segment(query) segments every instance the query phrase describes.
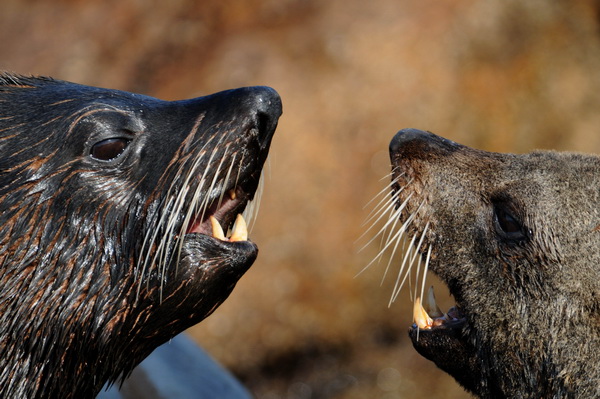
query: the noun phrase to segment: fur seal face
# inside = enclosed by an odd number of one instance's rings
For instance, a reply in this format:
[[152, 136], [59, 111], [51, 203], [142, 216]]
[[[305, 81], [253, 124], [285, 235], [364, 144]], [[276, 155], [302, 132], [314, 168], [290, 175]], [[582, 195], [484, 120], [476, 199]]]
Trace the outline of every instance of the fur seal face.
[[[600, 340], [600, 158], [592, 155], [550, 152], [535, 152], [524, 155], [500, 154], [475, 150], [423, 131], [408, 129], [399, 132], [391, 142], [393, 215], [391, 221], [395, 226], [388, 245], [408, 234], [412, 249], [405, 258], [400, 276], [404, 276], [411, 257], [421, 258], [421, 270], [431, 270], [445, 282], [456, 301], [456, 306], [444, 314], [432, 300], [433, 292], [422, 294], [415, 301], [415, 324], [410, 330], [410, 336], [417, 351], [450, 374], [470, 392], [485, 398], [600, 397], [600, 370], [597, 353]], [[424, 296], [424, 308], [419, 304]]]
[[224, 235], [253, 198], [281, 110], [281, 100], [275, 91], [266, 87], [241, 88], [190, 100], [169, 102], [125, 92], [90, 87], [44, 78], [29, 78], [0, 75], [0, 331], [0, 397], [51, 397], [74, 398], [95, 397], [105, 382], [125, 378], [137, 364], [156, 347], [209, 315], [222, 303], [257, 256], [257, 246], [248, 240], [244, 218], [239, 216], [229, 239]]

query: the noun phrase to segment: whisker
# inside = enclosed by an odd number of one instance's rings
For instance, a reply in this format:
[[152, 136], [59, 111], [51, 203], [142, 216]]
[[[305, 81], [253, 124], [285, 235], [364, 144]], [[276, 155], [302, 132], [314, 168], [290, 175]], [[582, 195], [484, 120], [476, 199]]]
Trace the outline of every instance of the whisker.
[[[137, 293], [139, 295], [142, 280], [141, 276], [145, 274], [151, 255], [151, 245], [155, 242], [158, 235], [161, 227], [167, 218], [167, 214], [166, 212], [161, 215], [156, 227], [152, 229], [148, 229], [146, 236], [143, 243], [142, 248], [140, 253], [146, 255], [139, 259], [143, 259], [140, 274], [140, 278]], [[164, 207], [165, 208], [170, 208], [174, 200], [172, 196], [168, 198]], [[147, 253], [146, 250], [146, 244], [148, 244]]]
[[[213, 178], [207, 190], [206, 189], [207, 194], [204, 199], [200, 203], [199, 198], [204, 188], [199, 186], [197, 188], [194, 193], [193, 199], [191, 207], [196, 212], [200, 215], [200, 219], [204, 219], [207, 211], [210, 204], [211, 196], [210, 194], [214, 188], [218, 175], [219, 169], [214, 174]], [[210, 157], [207, 163], [208, 166], [201, 177], [201, 181], [205, 180], [213, 160], [218, 151], [218, 145], [212, 152]], [[219, 166], [220, 167], [222, 163], [220, 163]]]
[[[412, 251], [416, 236], [413, 236], [409, 244], [406, 249], [398, 274], [392, 293], [388, 306], [390, 306], [396, 299], [404, 285], [412, 267], [412, 263], [409, 262], [406, 272], [404, 272], [408, 260]], [[401, 277], [403, 279], [400, 281]]]
[[[376, 240], [380, 240], [379, 250], [372, 260], [356, 274], [358, 276], [375, 263], [379, 263], [386, 256], [390, 255], [386, 262], [381, 281], [381, 285], [393, 269], [392, 263], [400, 252], [402, 257], [393, 286], [392, 293], [388, 302], [388, 307], [395, 301], [404, 287], [408, 284], [408, 293], [412, 301], [416, 300], [418, 295], [423, 298], [429, 264], [432, 254], [432, 246], [425, 241], [431, 226], [428, 220], [420, 233], [413, 233], [413, 226], [417, 217], [421, 226], [422, 210], [426, 203], [426, 199], [421, 199], [416, 208], [407, 212], [408, 203], [416, 205], [415, 198], [418, 194], [414, 189], [407, 192], [415, 180], [395, 167], [390, 174], [395, 177], [364, 206], [373, 206], [362, 226], [366, 228], [357, 241], [361, 240], [368, 234], [373, 234], [365, 245], [361, 247], [360, 252]], [[400, 181], [407, 178], [409, 181]], [[388, 191], [392, 194], [387, 196]]]
[[[380, 285], [382, 285], [389, 270], [391, 266], [391, 264], [394, 258], [394, 256], [401, 241], [405, 244], [406, 242], [406, 237], [404, 234], [400, 234], [396, 240], [395, 239], [395, 244], [389, 257], [389, 259], [385, 269], [382, 278]], [[395, 226], [391, 228], [393, 229]]]
[[[182, 214], [183, 207], [185, 206], [187, 196], [190, 190], [190, 182], [200, 164], [200, 159], [196, 159], [194, 163], [187, 173], [183, 183], [183, 188], [179, 191], [175, 205], [170, 211], [169, 221], [163, 234], [159, 244], [159, 249], [156, 253], [155, 259], [162, 260], [158, 263], [160, 279], [160, 299], [162, 302], [162, 294], [165, 279], [163, 277], [171, 260], [171, 256], [173, 252], [170, 248], [171, 239], [174, 235], [174, 231], [177, 223], [177, 215]], [[211, 171], [212, 161], [220, 147], [218, 142], [212, 151], [206, 167], [194, 192], [190, 204], [184, 213], [184, 217], [173, 248], [177, 254], [177, 259], [179, 258], [185, 233], [197, 209], [198, 199], [202, 193], [207, 174]], [[221, 166], [226, 158], [228, 147], [226, 145], [224, 154], [219, 163], [208, 192], [212, 192], [219, 174]], [[206, 195], [202, 208], [202, 219], [208, 206], [210, 195]], [[179, 262], [175, 260], [176, 268]]]
[[[363, 250], [373, 242], [380, 234], [384, 234], [385, 231], [390, 224], [394, 222], [393, 218], [391, 216], [383, 227], [376, 233], [374, 235], [359, 251], [359, 252]], [[402, 211], [407, 205], [409, 201], [412, 196], [412, 192], [403, 202], [393, 213], [393, 216], [399, 216]], [[386, 214], [384, 213], [377, 219], [376, 223]], [[393, 203], [387, 208], [392, 208], [396, 205]], [[370, 231], [375, 224], [374, 224], [366, 231]], [[363, 235], [364, 237], [364, 232]]]
[[258, 186], [254, 195], [254, 199], [247, 204], [246, 208], [242, 214], [244, 218], [247, 222], [249, 231], [251, 232], [257, 219], [260, 206], [264, 189], [264, 172], [261, 171], [261, 175], [259, 179]]
[[[414, 243], [416, 239], [416, 234], [411, 239], [411, 241], [404, 256], [393, 291], [390, 303], [394, 301], [405, 283], [406, 279], [410, 273], [413, 267], [414, 261], [416, 255], [410, 258], [410, 255], [413, 250]], [[410, 224], [414, 219], [425, 202], [423, 200], [415, 212], [413, 212], [403, 224], [400, 229], [400, 232], [404, 233]], [[408, 267], [401, 282], [399, 283], [400, 278], [403, 272], [409, 258]], [[415, 254], [419, 254], [416, 250]], [[410, 284], [410, 278], [409, 280], [409, 286]]]
[[[396, 184], [398, 179], [394, 179], [396, 180], [392, 181], [387, 185], [366, 204], [363, 208], [364, 209], [371, 203], [375, 201], [380, 196], [384, 195], [380, 201], [375, 205], [371, 211], [367, 216], [365, 221], [362, 225], [366, 225], [370, 220], [372, 218], [372, 214], [377, 212], [380, 207], [382, 202], [389, 201], [389, 198], [396, 199], [401, 192], [412, 182], [412, 179], [402, 186], [396, 191], [392, 191], [391, 189], [394, 184]], [[389, 193], [392, 192], [390, 198], [385, 195]]]
[[[370, 266], [379, 258], [384, 254], [387, 249], [394, 241], [397, 237], [403, 234], [407, 226], [412, 220], [412, 216], [411, 214], [411, 218], [408, 219], [398, 231], [385, 245], [369, 264], [362, 269], [357, 275], [359, 275], [360, 274]], [[391, 223], [389, 220], [387, 224]]]
[[425, 287], [427, 273], [430, 259], [432, 250], [432, 246], [429, 246], [427, 253], [427, 255], [424, 266], [423, 273], [421, 288], [421, 292], [420, 299], [421, 303], [423, 303], [423, 299]]
[[237, 188], [242, 169], [242, 166], [244, 162], [245, 152], [242, 152], [242, 156], [240, 162], [240, 166], [238, 169], [238, 173], [237, 173], [234, 186]]
[[415, 290], [413, 300], [416, 299], [417, 291], [416, 289], [418, 284], [418, 279], [420, 268], [421, 262], [420, 252], [419, 252], [424, 241], [425, 236], [429, 225], [429, 223], [427, 223], [422, 233], [419, 241], [414, 250], [414, 254], [412, 259], [411, 260], [411, 264], [413, 263], [416, 258], [418, 258], [417, 269], [416, 268], [415, 281]]
[[[389, 195], [391, 186], [395, 183], [394, 182], [393, 180], [392, 182], [390, 182], [384, 187], [370, 200], [364, 205], [362, 209], [365, 209], [371, 205], [376, 200], [381, 196], [385, 196]], [[373, 207], [375, 208], [378, 206], [376, 205]]]
[[[231, 170], [233, 166], [233, 162], [236, 154], [234, 154], [234, 158], [231, 163], [221, 186], [220, 194], [218, 200], [217, 204], [217, 208], [218, 208], [222, 205], [222, 200], [225, 194], [225, 188], [231, 172]], [[222, 166], [225, 160], [230, 146], [228, 142], [225, 148], [225, 151], [217, 168], [217, 170], [215, 174], [215, 178], [217, 178], [221, 169]]]
[[[148, 233], [152, 232], [151, 239], [147, 240], [150, 236], [145, 237], [142, 248], [142, 254], [147, 251], [144, 257], [143, 265], [141, 270], [140, 277], [160, 263], [166, 264], [168, 261], [167, 257], [168, 253], [167, 248], [168, 241], [170, 240], [175, 221], [174, 218], [182, 208], [184, 200], [189, 191], [189, 183], [199, 166], [204, 156], [205, 152], [201, 149], [200, 154], [188, 170], [183, 180], [173, 179], [166, 194], [165, 198], [169, 198], [165, 205], [160, 205], [160, 217], [153, 229], [149, 229]], [[181, 162], [176, 172], [175, 176], [180, 176], [185, 168], [186, 162]], [[140, 278], [137, 290], [136, 297], [139, 297], [143, 279]], [[152, 257], [152, 248], [160, 234], [160, 239]], [[171, 193], [175, 190], [177, 183], [181, 183], [181, 189], [174, 195]], [[211, 142], [214, 136], [208, 139], [205, 146]], [[205, 171], [205, 175], [210, 168], [210, 161]], [[162, 299], [162, 284], [161, 286], [161, 301]], [[159, 262], [162, 257], [163, 261]]]
[[397, 201], [398, 197], [397, 192], [387, 197], [383, 197], [379, 202], [367, 216], [361, 226], [362, 227], [370, 223], [375, 224], [378, 220], [373, 221], [373, 219], [382, 214], [386, 212], [386, 208], [388, 208], [391, 202], [392, 204]]
[[[169, 217], [171, 206], [173, 206], [173, 198], [172, 193], [174, 190], [178, 179], [173, 179], [165, 196], [165, 198], [169, 198], [165, 205], [158, 206], [162, 209], [161, 216], [153, 229], [149, 229], [144, 239], [141, 253], [143, 254], [146, 247], [149, 252], [151, 249], [151, 244], [155, 242], [157, 234], [160, 231], [163, 224]], [[193, 166], [187, 176], [182, 187], [186, 187], [189, 180], [192, 174], [191, 171], [195, 171], [197, 167], [202, 159], [204, 152], [200, 152], [200, 156], [196, 160]], [[185, 162], [181, 162], [175, 175], [179, 177], [185, 166]], [[144, 261], [143, 271], [145, 270], [150, 253], [148, 253]], [[148, 239], [151, 234], [152, 238], [149, 243]], [[177, 199], [181, 193], [179, 191], [176, 197]], [[208, 141], [209, 143], [212, 139], [212, 136]], [[144, 272], [141, 273], [143, 276]]]
[[[384, 226], [383, 228], [373, 239], [377, 238], [377, 236], [380, 236], [379, 248], [383, 248], [385, 246], [393, 240], [393, 236], [392, 235], [395, 230], [397, 224], [400, 220], [400, 216], [403, 210], [399, 208], [391, 210], [387, 221], [394, 220], [393, 226]], [[383, 258], [383, 256], [379, 256], [377, 263], [379, 264]], [[402, 232], [398, 238], [403, 236], [405, 232]]]
[[[388, 199], [383, 198], [375, 208], [369, 215], [366, 221], [361, 225], [363, 226], [367, 224], [367, 223], [371, 223], [371, 226], [360, 236], [359, 240], [378, 223], [388, 210], [395, 205], [401, 192], [405, 189], [405, 185], [398, 190], [392, 193], [392, 194]], [[410, 182], [406, 185], [410, 184]], [[377, 218], [374, 220], [372, 219]]]
[[265, 162], [265, 166], [264, 166], [262, 171], [261, 172], [261, 176], [262, 178], [262, 173], [266, 170], [268, 174], [268, 179], [270, 180], [272, 179], [271, 168], [271, 157], [269, 156], [267, 156], [267, 158]]
[[386, 180], [390, 178], [393, 174], [393, 171], [385, 175], [381, 178], [378, 180], [381, 181]]

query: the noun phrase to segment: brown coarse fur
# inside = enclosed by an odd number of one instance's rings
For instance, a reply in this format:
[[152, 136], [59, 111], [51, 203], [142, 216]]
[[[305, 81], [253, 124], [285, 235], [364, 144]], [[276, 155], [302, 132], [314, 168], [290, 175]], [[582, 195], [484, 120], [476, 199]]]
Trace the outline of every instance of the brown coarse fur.
[[469, 391], [482, 398], [591, 398], [600, 396], [600, 236], [597, 226], [600, 222], [600, 156], [542, 150], [522, 155], [493, 153], [472, 149], [427, 132], [407, 128], [396, 135], [390, 145], [393, 174], [392, 189], [400, 221], [410, 221], [405, 229], [421, 243], [418, 250], [429, 268], [446, 283], [456, 302], [456, 307], [435, 324], [410, 329], [410, 335], [416, 350], [450, 374]]

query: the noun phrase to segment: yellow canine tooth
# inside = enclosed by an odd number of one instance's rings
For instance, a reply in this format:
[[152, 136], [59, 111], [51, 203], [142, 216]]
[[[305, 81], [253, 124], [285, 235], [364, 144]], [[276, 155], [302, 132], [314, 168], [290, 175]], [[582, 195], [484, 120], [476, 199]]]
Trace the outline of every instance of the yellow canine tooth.
[[423, 307], [422, 307], [420, 298], [416, 297], [413, 309], [413, 318], [416, 325], [421, 329], [430, 329], [433, 323], [433, 321], [429, 316]]
[[231, 200], [235, 200], [237, 196], [236, 193], [235, 189], [233, 189], [229, 190], [229, 196]]
[[212, 226], [212, 231], [213, 237], [214, 237], [220, 240], [226, 240], [226, 238], [223, 230], [220, 224], [216, 218], [215, 217], [211, 215], [209, 218], [210, 221]]
[[247, 226], [246, 222], [241, 214], [238, 214], [233, 229], [232, 233], [230, 237], [230, 241], [244, 241], [248, 240], [248, 235]]
[[444, 315], [438, 306], [435, 299], [433, 286], [431, 286], [425, 299], [424, 303], [424, 307], [426, 311], [431, 318], [436, 318], [441, 317]]

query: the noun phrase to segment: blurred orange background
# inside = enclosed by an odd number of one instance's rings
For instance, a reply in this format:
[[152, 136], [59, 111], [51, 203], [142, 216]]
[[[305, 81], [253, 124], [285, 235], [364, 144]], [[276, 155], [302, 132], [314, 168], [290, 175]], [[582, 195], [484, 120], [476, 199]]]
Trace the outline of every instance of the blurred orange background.
[[[259, 258], [223, 306], [189, 333], [210, 353], [238, 376], [257, 398], [469, 398], [455, 382], [414, 351], [406, 333], [412, 321], [408, 289], [388, 308], [394, 276], [384, 279], [381, 264], [356, 275], [378, 253], [376, 244], [360, 252], [363, 224], [369, 210], [362, 208], [385, 186], [389, 167], [387, 144], [398, 129], [409, 127], [425, 129], [480, 149], [507, 152], [526, 152], [539, 147], [600, 153], [600, 2], [589, 0], [562, 2], [508, 0], [500, 2], [468, 0], [331, 0], [215, 0], [193, 1], [93, 0], [30, 1], [4, 0], [0, 6], [0, 69], [25, 74], [39, 74], [80, 83], [137, 92], [169, 100], [194, 97], [234, 87], [253, 85], [270, 85], [282, 95], [284, 110], [272, 148], [260, 214], [250, 237], [260, 248]], [[444, 309], [453, 303], [441, 287], [435, 291]]]

